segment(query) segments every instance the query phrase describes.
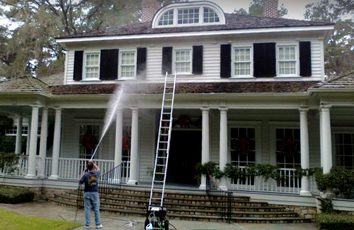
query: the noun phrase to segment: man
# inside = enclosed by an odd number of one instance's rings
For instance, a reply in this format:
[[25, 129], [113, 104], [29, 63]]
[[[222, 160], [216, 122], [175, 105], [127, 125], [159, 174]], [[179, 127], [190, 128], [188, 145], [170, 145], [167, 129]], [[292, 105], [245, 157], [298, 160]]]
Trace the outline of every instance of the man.
[[79, 184], [85, 184], [84, 189], [84, 195], [85, 217], [85, 229], [88, 229], [90, 225], [90, 214], [91, 208], [92, 208], [94, 212], [95, 218], [96, 229], [100, 229], [103, 227], [101, 223], [101, 219], [99, 210], [100, 208], [100, 201], [98, 191], [98, 179], [100, 175], [100, 170], [98, 166], [91, 160], [89, 160], [87, 166], [88, 171], [84, 173], [84, 174], [81, 179], [80, 178]]

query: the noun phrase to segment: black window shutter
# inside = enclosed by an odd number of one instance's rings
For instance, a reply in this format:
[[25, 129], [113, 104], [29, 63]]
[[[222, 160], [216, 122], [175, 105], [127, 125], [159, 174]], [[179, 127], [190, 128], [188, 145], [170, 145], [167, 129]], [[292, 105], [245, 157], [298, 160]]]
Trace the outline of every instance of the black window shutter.
[[254, 43], [254, 76], [257, 77], [272, 77], [276, 76], [276, 70], [275, 43]]
[[169, 75], [170, 74], [172, 73], [172, 52], [173, 48], [171, 47], [163, 47], [162, 52], [162, 74], [165, 75], [167, 71]]
[[197, 74], [196, 75], [204, 73], [203, 72], [203, 46], [193, 46], [193, 74]]
[[137, 79], [145, 79], [146, 77], [146, 68], [147, 52], [147, 48], [137, 48]]
[[312, 75], [311, 60], [311, 42], [307, 41], [305, 42], [299, 42], [300, 63], [300, 76], [307, 77]]
[[220, 53], [220, 77], [223, 78], [227, 78], [231, 77], [231, 44], [222, 44], [220, 48], [221, 48]]
[[78, 81], [82, 80], [82, 76], [83, 60], [83, 51], [75, 51], [74, 60], [74, 72], [73, 77], [74, 81]]
[[103, 80], [113, 80], [117, 79], [118, 73], [118, 56], [119, 50], [117, 49], [110, 49], [108, 50], [101, 50], [100, 61], [100, 79]]

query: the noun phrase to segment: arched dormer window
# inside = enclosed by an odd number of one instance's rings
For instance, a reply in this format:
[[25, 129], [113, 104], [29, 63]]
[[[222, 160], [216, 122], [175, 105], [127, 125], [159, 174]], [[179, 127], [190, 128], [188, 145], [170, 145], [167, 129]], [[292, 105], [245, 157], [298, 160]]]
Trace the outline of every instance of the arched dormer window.
[[166, 27], [196, 26], [215, 25], [225, 24], [225, 18], [224, 13], [220, 7], [214, 3], [206, 1], [204, 2], [197, 2], [177, 3], [169, 5], [161, 9], [155, 14], [152, 25], [153, 28]]

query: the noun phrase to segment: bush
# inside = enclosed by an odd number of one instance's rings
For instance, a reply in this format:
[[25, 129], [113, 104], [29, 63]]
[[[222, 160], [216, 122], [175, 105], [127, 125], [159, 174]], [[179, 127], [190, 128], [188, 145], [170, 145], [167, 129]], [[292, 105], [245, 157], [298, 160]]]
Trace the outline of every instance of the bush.
[[340, 196], [344, 197], [348, 199], [354, 198], [354, 171], [340, 167], [332, 167], [332, 168], [328, 174], [323, 174], [321, 170], [316, 171], [315, 176], [317, 187], [319, 191], [324, 192], [328, 189], [332, 189], [333, 192], [337, 197]]
[[0, 203], [9, 203], [14, 204], [28, 202], [32, 201], [34, 198], [34, 192], [24, 188], [14, 188], [4, 187], [0, 187]]
[[315, 216], [315, 220], [319, 229], [331, 230], [350, 229], [354, 229], [354, 216], [350, 215], [340, 214], [325, 214], [321, 213], [323, 214], [318, 214]]

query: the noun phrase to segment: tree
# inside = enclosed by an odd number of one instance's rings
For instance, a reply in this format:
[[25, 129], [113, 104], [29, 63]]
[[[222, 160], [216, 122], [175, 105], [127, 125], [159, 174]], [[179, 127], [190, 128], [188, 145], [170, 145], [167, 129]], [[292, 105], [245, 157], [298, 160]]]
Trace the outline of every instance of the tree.
[[[243, 8], [239, 9], [235, 9], [233, 13], [245, 15], [259, 16], [262, 17], [263, 15], [263, 0], [254, 0], [250, 3], [249, 8], [249, 13]], [[282, 17], [285, 15], [287, 15], [288, 11], [284, 6], [283, 3], [280, 7], [280, 10], [278, 10], [278, 17]]]
[[64, 56], [66, 52], [55, 41], [56, 37], [79, 34], [79, 33], [102, 29], [109, 25], [112, 26], [130, 23], [138, 21], [139, 12], [141, 0], [132, 0], [128, 1], [124, 0], [51, 0], [0, 0], [3, 7], [0, 10], [0, 16], [2, 15], [12, 22], [16, 23], [19, 26], [11, 33], [10, 37], [6, 42], [0, 41], [2, 62], [1, 71], [6, 72], [6, 76], [11, 77], [30, 74], [36, 71], [38, 75], [50, 74], [63, 71]]
[[306, 11], [304, 15], [305, 19], [316, 21], [330, 22], [335, 23], [334, 30], [329, 40], [325, 50], [325, 69], [328, 76], [336, 75], [338, 76], [354, 71], [354, 42], [353, 38], [354, 24], [354, 5], [352, 0], [336, 0], [332, 3], [327, 0], [322, 0], [319, 2], [306, 5]]

